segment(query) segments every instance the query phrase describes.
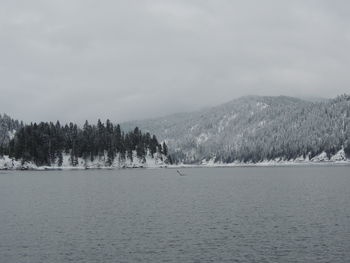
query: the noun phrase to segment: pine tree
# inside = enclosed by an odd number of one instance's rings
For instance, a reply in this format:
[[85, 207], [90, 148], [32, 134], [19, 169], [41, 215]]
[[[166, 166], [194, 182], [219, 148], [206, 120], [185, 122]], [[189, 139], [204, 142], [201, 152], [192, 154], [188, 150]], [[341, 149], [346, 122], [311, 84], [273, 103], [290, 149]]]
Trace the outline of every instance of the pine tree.
[[168, 154], [168, 148], [165, 142], [163, 142], [162, 147], [162, 152], [166, 157]]

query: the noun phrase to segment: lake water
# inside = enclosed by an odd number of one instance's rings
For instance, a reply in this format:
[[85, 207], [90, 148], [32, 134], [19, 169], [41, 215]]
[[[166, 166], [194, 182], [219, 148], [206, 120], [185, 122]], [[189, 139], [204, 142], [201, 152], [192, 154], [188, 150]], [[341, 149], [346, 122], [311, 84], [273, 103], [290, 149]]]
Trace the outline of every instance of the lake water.
[[145, 169], [25, 172], [0, 172], [0, 262], [30, 263], [51, 262], [350, 262], [350, 167], [218, 168], [180, 169], [188, 176], [179, 176], [174, 169]]

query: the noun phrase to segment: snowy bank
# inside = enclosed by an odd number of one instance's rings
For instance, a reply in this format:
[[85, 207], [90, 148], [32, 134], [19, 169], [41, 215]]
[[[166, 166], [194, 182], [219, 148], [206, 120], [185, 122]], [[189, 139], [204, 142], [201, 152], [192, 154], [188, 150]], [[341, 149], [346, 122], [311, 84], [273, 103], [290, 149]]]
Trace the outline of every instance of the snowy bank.
[[342, 149], [329, 158], [325, 152], [322, 153], [310, 159], [307, 155], [306, 158], [302, 156], [292, 160], [277, 159], [271, 160], [266, 160], [259, 162], [254, 163], [252, 162], [242, 162], [236, 161], [231, 163], [215, 162], [215, 158], [208, 160], [204, 160], [199, 164], [183, 164], [173, 165], [169, 167], [230, 167], [262, 167], [267, 166], [265, 167], [278, 166], [287, 166], [310, 165], [350, 165], [350, 159], [346, 157], [346, 155], [343, 149]]
[[72, 161], [70, 155], [63, 155], [63, 160], [61, 165], [58, 165], [58, 159], [50, 166], [38, 166], [31, 162], [23, 162], [20, 160], [16, 160], [7, 156], [0, 157], [0, 170], [48, 170], [91, 169], [104, 169], [127, 168], [154, 168], [163, 167], [167, 166], [167, 157], [162, 154], [156, 153], [153, 157], [149, 154], [146, 155], [145, 159], [139, 159], [134, 151], [132, 160], [128, 158], [124, 159], [120, 158], [119, 154], [117, 155], [112, 164], [108, 164], [108, 159], [106, 154], [103, 156], [94, 158], [93, 162], [89, 159], [77, 158], [76, 165], [72, 166]]
[[335, 154], [329, 158], [328, 158], [326, 153], [324, 152], [316, 156], [311, 159], [302, 157], [302, 156], [292, 160], [277, 159], [273, 160], [265, 160], [257, 163], [249, 162], [246, 163], [237, 161], [232, 163], [215, 162], [215, 158], [208, 160], [202, 160], [202, 162], [198, 164], [180, 164], [172, 165], [168, 164], [166, 156], [158, 153], [151, 157], [148, 153], [144, 161], [137, 157], [136, 152], [133, 153], [133, 160], [128, 159], [122, 160], [118, 154], [111, 166], [107, 161], [108, 159], [106, 155], [99, 158], [95, 158], [94, 161], [86, 160], [82, 158], [78, 158], [77, 165], [73, 166], [69, 155], [64, 155], [62, 164], [60, 167], [57, 162], [50, 166], [37, 166], [31, 162], [26, 162], [22, 163], [21, 161], [15, 160], [6, 156], [0, 157], [0, 170], [58, 170], [91, 169], [105, 169], [128, 168], [184, 168], [207, 167], [262, 167], [285, 166], [321, 165], [350, 165], [350, 159], [346, 157], [344, 150], [340, 150]]

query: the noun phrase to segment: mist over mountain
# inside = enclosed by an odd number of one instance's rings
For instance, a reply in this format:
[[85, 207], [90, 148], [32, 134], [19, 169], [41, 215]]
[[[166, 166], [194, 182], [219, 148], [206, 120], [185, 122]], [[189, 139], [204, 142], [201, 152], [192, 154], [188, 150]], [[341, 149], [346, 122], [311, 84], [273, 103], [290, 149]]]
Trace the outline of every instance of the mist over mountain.
[[275, 97], [248, 96], [239, 98], [218, 106], [190, 113], [181, 113], [153, 119], [128, 122], [121, 124], [123, 129], [128, 130], [136, 126], [145, 131], [156, 134], [159, 140], [168, 142], [169, 149], [175, 161], [187, 163], [199, 163], [204, 160], [212, 159], [218, 162], [228, 163], [236, 161], [247, 162], [257, 162], [265, 160], [273, 160], [277, 158], [288, 160], [300, 157], [310, 159], [324, 152], [328, 158], [344, 148], [345, 154], [350, 155], [350, 95], [341, 95], [334, 99], [315, 101], [304, 100], [296, 98], [283, 96]]

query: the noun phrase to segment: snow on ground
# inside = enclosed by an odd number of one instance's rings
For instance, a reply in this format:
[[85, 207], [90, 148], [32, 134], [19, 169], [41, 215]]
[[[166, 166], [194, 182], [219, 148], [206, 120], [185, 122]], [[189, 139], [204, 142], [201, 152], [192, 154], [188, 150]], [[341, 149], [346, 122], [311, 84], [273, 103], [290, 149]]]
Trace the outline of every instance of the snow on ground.
[[331, 157], [331, 161], [343, 161], [347, 160], [344, 150], [343, 149], [339, 151], [336, 154]]
[[62, 166], [59, 166], [57, 162], [51, 166], [41, 166], [39, 167], [32, 163], [28, 162], [23, 163], [12, 159], [7, 156], [0, 157], [0, 170], [44, 170], [67, 169], [96, 169], [131, 168], [156, 168], [167, 167], [171, 168], [182, 167], [236, 167], [251, 166], [255, 167], [270, 166], [284, 166], [307, 165], [329, 165], [333, 164], [350, 165], [350, 159], [347, 158], [343, 149], [339, 151], [329, 159], [326, 153], [324, 152], [316, 156], [310, 160], [308, 157], [305, 158], [301, 156], [293, 160], [282, 160], [284, 159], [267, 160], [257, 163], [247, 162], [249, 163], [237, 162], [229, 163], [215, 162], [215, 156], [209, 160], [204, 160], [199, 164], [191, 165], [187, 164], [169, 165], [165, 163], [166, 157], [160, 154], [155, 154], [153, 159], [148, 153], [145, 160], [141, 160], [136, 156], [136, 152], [133, 153], [133, 162], [130, 159], [122, 160], [117, 155], [112, 165], [107, 165], [107, 155], [94, 159], [94, 161], [86, 160], [78, 157], [78, 164], [72, 167], [69, 155], [64, 155], [63, 158]]
[[320, 162], [329, 161], [328, 157], [327, 156], [326, 152], [322, 152], [322, 153], [312, 158], [311, 161], [316, 162]]
[[329, 159], [324, 151], [310, 160], [308, 156], [305, 157], [301, 156], [293, 160], [286, 160], [280, 159], [270, 160], [266, 160], [256, 163], [250, 162], [246, 163], [237, 161], [230, 163], [215, 162], [215, 157], [209, 160], [202, 160], [201, 164], [197, 165], [193, 165], [181, 164], [177, 165], [177, 167], [194, 167], [198, 166], [207, 167], [231, 167], [254, 166], [283, 166], [306, 165], [329, 164], [337, 164], [350, 165], [350, 159], [347, 158], [343, 149], [339, 151]]
[[58, 160], [54, 161], [56, 162], [50, 166], [37, 166], [31, 162], [27, 162], [21, 163], [23, 162], [12, 159], [7, 156], [0, 157], [0, 170], [46, 170], [69, 169], [100, 169], [123, 168], [154, 168], [163, 167], [167, 166], [166, 161], [166, 156], [156, 153], [153, 158], [148, 153], [144, 161], [138, 158], [135, 151], [133, 153], [133, 160], [128, 159], [122, 160], [118, 154], [111, 166], [108, 162], [107, 154], [99, 158], [97, 156], [92, 162], [90, 159], [86, 160], [82, 158], [77, 158], [77, 165], [73, 166], [72, 164], [70, 155], [67, 154], [63, 155], [63, 159], [61, 167], [58, 163]]
[[2, 156], [4, 157], [0, 157], [0, 170], [13, 169], [36, 169], [37, 167], [36, 165], [31, 163], [25, 162], [22, 164], [21, 162], [8, 157], [9, 156]]

